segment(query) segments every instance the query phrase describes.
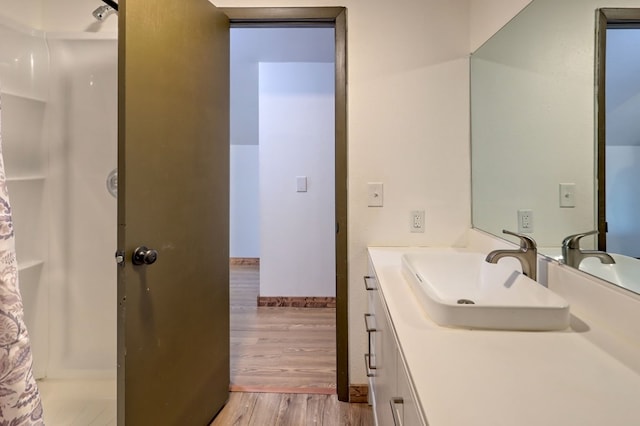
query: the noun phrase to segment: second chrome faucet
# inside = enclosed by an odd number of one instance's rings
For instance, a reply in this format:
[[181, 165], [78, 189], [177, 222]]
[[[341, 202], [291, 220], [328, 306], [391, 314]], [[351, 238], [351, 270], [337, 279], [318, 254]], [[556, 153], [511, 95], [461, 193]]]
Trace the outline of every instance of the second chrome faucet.
[[599, 259], [602, 264], [615, 264], [614, 258], [604, 251], [592, 250], [584, 250], [580, 249], [580, 239], [586, 236], [598, 234], [597, 230], [571, 235], [565, 238], [562, 243], [562, 251], [563, 263], [578, 269], [580, 264], [586, 257], [595, 257]]
[[527, 276], [533, 280], [537, 280], [537, 248], [535, 240], [527, 235], [517, 233], [506, 230], [503, 230], [503, 233], [517, 237], [520, 239], [520, 249], [503, 249], [491, 251], [487, 256], [485, 260], [490, 263], [497, 263], [502, 257], [514, 257], [519, 260], [521, 265], [523, 274]]

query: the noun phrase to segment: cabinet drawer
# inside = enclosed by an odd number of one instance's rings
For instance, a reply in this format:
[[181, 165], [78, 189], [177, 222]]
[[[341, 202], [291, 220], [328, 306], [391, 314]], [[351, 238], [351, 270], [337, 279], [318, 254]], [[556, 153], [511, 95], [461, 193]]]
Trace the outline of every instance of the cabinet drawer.
[[[402, 408], [401, 412], [402, 416], [400, 422], [395, 425], [399, 426], [428, 426], [428, 423], [424, 420], [414, 394], [412, 390], [408, 374], [405, 368], [403, 360], [398, 356], [397, 368], [398, 392], [398, 398], [400, 398], [402, 402]], [[396, 413], [400, 412], [396, 407]], [[398, 403], [394, 405], [398, 408]]]

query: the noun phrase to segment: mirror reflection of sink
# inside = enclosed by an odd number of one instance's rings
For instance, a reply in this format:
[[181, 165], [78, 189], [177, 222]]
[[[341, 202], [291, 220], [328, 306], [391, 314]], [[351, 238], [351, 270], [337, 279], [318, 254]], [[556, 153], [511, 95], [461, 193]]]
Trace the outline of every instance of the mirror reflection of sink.
[[485, 261], [486, 254], [468, 251], [443, 249], [439, 250], [410, 253], [402, 255], [402, 271], [428, 315], [439, 325], [452, 327], [509, 330], [560, 330], [569, 327], [569, 304], [563, 298], [522, 274], [515, 259], [504, 259], [496, 264], [491, 264]]
[[[616, 253], [609, 252], [608, 254], [615, 260], [616, 264], [602, 264], [598, 258], [590, 257], [583, 259], [579, 266], [579, 270], [590, 274], [597, 277], [634, 292], [640, 293], [640, 260], [632, 257]], [[539, 252], [550, 258], [558, 261], [562, 261], [561, 249], [556, 247], [548, 247], [544, 248], [538, 248]]]
[[628, 256], [615, 253], [609, 253], [615, 261], [615, 264], [603, 264], [596, 258], [585, 258], [580, 264], [579, 268], [580, 270], [599, 277], [612, 283], [626, 288], [640, 294], [640, 260]]

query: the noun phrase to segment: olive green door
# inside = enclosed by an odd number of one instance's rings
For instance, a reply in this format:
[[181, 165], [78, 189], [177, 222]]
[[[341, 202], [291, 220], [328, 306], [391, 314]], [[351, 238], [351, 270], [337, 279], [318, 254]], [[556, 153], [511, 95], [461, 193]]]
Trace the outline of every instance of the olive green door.
[[118, 168], [119, 172], [118, 217], [118, 332], [118, 425], [206, 425], [227, 402], [229, 383], [229, 259], [228, 255], [229, 203], [229, 27], [228, 18], [206, 0], [121, 0], [119, 9], [119, 102]]

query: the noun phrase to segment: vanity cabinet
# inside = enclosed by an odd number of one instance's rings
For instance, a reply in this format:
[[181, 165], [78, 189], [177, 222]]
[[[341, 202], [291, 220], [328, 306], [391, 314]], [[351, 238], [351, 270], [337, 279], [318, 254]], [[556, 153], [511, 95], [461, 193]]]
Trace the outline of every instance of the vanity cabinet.
[[368, 296], [368, 311], [365, 315], [365, 326], [368, 336], [368, 352], [365, 356], [365, 367], [369, 378], [370, 398], [373, 407], [376, 424], [380, 426], [423, 426], [427, 424], [422, 418], [412, 387], [409, 373], [405, 365], [389, 313], [382, 293], [378, 286], [375, 272], [370, 264], [369, 275], [364, 278]]

